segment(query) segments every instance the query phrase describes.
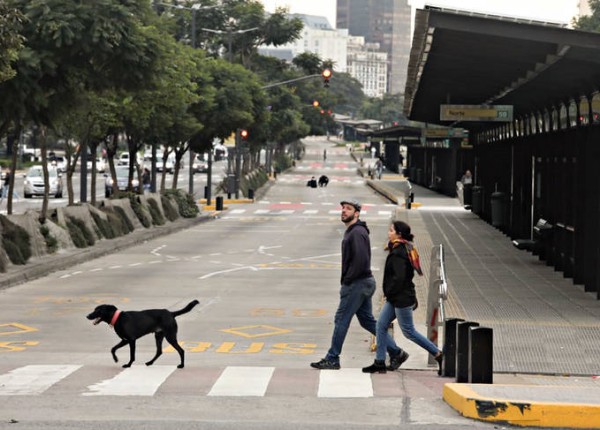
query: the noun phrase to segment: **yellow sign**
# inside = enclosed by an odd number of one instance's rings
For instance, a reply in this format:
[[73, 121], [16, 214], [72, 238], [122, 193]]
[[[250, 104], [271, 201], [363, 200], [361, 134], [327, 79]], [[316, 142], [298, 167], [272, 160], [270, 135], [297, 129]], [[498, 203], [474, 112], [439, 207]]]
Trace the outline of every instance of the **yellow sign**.
[[513, 105], [492, 105], [488, 106], [484, 105], [440, 105], [440, 120], [445, 121], [456, 121], [509, 122], [513, 120]]

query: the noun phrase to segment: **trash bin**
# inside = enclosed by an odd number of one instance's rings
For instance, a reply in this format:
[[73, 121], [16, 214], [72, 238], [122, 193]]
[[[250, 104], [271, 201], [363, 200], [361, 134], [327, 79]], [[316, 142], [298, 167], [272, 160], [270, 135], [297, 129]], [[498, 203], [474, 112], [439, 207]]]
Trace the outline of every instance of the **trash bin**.
[[464, 184], [463, 187], [463, 202], [464, 206], [469, 207], [472, 205], [472, 193], [473, 185], [471, 184]]
[[471, 211], [476, 214], [479, 215], [483, 214], [483, 187], [477, 186], [472, 186], [472, 198]]
[[221, 196], [217, 196], [216, 199], [216, 210], [218, 211], [222, 211], [223, 209], [223, 197]]
[[544, 219], [540, 218], [533, 228], [533, 235], [535, 243], [534, 253], [539, 255], [540, 260], [550, 263], [551, 259], [551, 252], [554, 230], [554, 226]]
[[416, 181], [414, 181], [418, 184], [423, 185], [423, 169], [419, 168], [417, 168], [416, 171]]
[[505, 193], [497, 191], [493, 193], [492, 192], [490, 200], [491, 206], [491, 222], [494, 227], [505, 227], [505, 220], [506, 204]]

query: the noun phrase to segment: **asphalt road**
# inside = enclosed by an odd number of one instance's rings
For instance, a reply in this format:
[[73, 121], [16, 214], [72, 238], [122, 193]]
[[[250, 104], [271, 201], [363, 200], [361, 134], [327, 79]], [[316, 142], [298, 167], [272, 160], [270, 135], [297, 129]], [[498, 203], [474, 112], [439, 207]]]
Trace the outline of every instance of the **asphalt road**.
[[[341, 371], [316, 371], [308, 365], [324, 356], [331, 338], [333, 317], [338, 301], [340, 266], [340, 243], [345, 228], [340, 221], [339, 200], [350, 197], [359, 198], [366, 204], [362, 217], [371, 228], [376, 275], [383, 264], [381, 249], [393, 208], [364, 185], [346, 151], [324, 141], [310, 141], [307, 155], [292, 173], [281, 175], [260, 202], [232, 207], [218, 218], [195, 226], [0, 292], [0, 429], [118, 429], [127, 428], [162, 429], [175, 425], [180, 429], [202, 428], [207, 429], [387, 429], [399, 426], [409, 429], [493, 428], [488, 424], [463, 419], [440, 399], [443, 381], [432, 371], [404, 371], [372, 376], [360, 373], [360, 367], [371, 364], [370, 336], [354, 322], [344, 345]], [[179, 340], [186, 352], [186, 369], [176, 369], [178, 355], [165, 345], [165, 352], [151, 368], [142, 364], [154, 354], [154, 340], [150, 335], [138, 341], [136, 362], [130, 370], [119, 367], [129, 357], [127, 347], [119, 350], [120, 364], [113, 363], [109, 349], [119, 341], [108, 325], [93, 326], [85, 317], [97, 304], [111, 303], [124, 310], [156, 308], [180, 309], [194, 298], [201, 302], [190, 314], [178, 316]], [[330, 177], [329, 187], [314, 189], [305, 187], [307, 179], [324, 173]], [[327, 160], [323, 163], [322, 152], [327, 147]]]

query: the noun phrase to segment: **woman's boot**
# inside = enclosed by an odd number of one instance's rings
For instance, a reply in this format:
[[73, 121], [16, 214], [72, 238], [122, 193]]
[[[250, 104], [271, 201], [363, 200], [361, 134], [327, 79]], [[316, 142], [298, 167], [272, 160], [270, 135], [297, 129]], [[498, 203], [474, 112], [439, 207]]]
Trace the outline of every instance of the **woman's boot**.
[[363, 373], [386, 373], [386, 365], [384, 360], [375, 360], [373, 364], [371, 366], [365, 367], [362, 370]]

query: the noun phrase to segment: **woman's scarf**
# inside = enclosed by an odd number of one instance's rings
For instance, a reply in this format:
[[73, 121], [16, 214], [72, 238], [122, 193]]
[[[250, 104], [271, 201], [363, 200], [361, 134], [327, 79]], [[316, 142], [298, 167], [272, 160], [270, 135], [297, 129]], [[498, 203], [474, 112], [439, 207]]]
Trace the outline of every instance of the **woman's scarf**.
[[414, 270], [421, 276], [423, 275], [422, 269], [420, 263], [419, 253], [413, 243], [402, 238], [401, 238], [388, 242], [388, 243], [385, 249], [390, 251], [395, 248], [402, 244], [405, 246], [409, 260]]

